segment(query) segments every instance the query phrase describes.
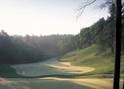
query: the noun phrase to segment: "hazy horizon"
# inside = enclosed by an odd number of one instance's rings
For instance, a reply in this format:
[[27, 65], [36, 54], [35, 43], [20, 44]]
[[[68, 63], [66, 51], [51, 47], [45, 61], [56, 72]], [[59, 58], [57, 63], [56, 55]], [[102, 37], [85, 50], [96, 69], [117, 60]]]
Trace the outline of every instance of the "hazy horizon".
[[27, 34], [30, 35], [43, 35], [62, 34], [75, 34], [79, 33], [80, 29], [91, 25], [101, 18], [103, 17], [107, 19], [108, 13], [107, 9], [102, 10], [97, 8], [97, 6], [102, 0], [99, 1], [93, 4], [97, 5], [96, 6], [92, 5], [90, 7], [86, 8], [84, 12], [81, 17], [77, 20], [76, 15], [77, 17], [78, 12], [77, 9], [81, 6], [82, 0], [41, 0], [4, 0], [0, 0], [0, 30], [5, 30], [8, 34], [13, 35], [23, 35], [23, 36]]

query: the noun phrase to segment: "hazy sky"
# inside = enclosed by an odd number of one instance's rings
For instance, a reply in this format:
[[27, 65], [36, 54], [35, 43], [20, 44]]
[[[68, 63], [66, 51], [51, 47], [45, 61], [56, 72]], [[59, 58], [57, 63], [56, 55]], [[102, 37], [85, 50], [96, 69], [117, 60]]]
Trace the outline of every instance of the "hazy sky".
[[[82, 27], [86, 27], [91, 25], [95, 22], [100, 18], [103, 17], [107, 17], [108, 13], [107, 10], [104, 10], [98, 9], [97, 5], [95, 6], [93, 5], [87, 8], [82, 15], [77, 21], [76, 18], [76, 17], [78, 13], [77, 9], [81, 6], [82, 0], [0, 0], [0, 30], [3, 29], [8, 33], [11, 35], [17, 34], [20, 35], [30, 34], [31, 35], [38, 35], [61, 34], [77, 34], [80, 30]], [[99, 4], [99, 3], [104, 0], [97, 0], [100, 1], [95, 3], [95, 4]], [[87, 0], [83, 0], [85, 1]]]

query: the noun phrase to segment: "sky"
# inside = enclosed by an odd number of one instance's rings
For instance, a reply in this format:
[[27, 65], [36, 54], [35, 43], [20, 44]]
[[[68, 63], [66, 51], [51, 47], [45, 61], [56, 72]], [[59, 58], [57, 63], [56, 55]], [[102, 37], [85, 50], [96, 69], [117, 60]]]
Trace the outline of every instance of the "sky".
[[[98, 5], [104, 1], [102, 0], [98, 0], [97, 2], [90, 6], [86, 8], [81, 16], [77, 19], [77, 16], [79, 12], [78, 10], [80, 6], [81, 6], [83, 2], [82, 2], [83, 0], [0, 0], [0, 30], [4, 30], [5, 31], [10, 35], [27, 35], [25, 34], [34, 35], [42, 35], [61, 34], [75, 34], [79, 33], [81, 28], [84, 28], [90, 26], [101, 18], [103, 17], [105, 18], [109, 15], [107, 9], [102, 10], [98, 8]], [[85, 1], [87, 0], [84, 0]]]

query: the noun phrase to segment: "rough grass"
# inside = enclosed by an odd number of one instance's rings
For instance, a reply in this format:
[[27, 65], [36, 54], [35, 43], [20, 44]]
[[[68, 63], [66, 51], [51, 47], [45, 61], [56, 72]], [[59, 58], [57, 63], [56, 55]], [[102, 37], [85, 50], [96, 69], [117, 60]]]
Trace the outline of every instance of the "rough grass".
[[[78, 51], [71, 52], [63, 56], [60, 60], [61, 61], [66, 61], [71, 62], [71, 64], [79, 66], [83, 66], [94, 67], [96, 70], [92, 72], [94, 74], [99, 73], [97, 74], [101, 73], [100, 74], [108, 73], [106, 74], [111, 73], [113, 73], [114, 67], [114, 55], [112, 55], [109, 51], [109, 50], [100, 54], [96, 53], [98, 52], [97, 50], [97, 46], [95, 45], [91, 45], [93, 46], [80, 50], [76, 50]], [[122, 55], [122, 65], [124, 65], [124, 55]], [[124, 72], [124, 66], [122, 66], [121, 71], [122, 72]]]
[[13, 68], [9, 65], [0, 65], [0, 77], [19, 77], [21, 76], [17, 74], [15, 69]]

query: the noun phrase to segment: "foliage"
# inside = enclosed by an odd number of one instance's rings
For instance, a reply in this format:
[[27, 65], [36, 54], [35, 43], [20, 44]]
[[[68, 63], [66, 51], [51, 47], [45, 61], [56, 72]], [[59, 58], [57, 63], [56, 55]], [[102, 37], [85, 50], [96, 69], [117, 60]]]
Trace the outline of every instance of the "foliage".
[[[59, 35], [41, 36], [33, 36], [27, 35], [23, 37], [24, 36], [9, 36], [6, 32], [2, 31], [0, 33], [0, 63], [3, 64], [10, 64], [25, 63], [32, 62], [43, 61], [49, 59], [53, 57], [57, 57], [65, 54], [68, 52], [84, 48], [88, 47], [94, 44], [97, 44], [97, 53], [99, 53], [99, 54], [109, 49], [110, 49], [112, 54], [113, 53], [115, 52], [115, 35], [116, 37], [115, 30], [115, 7], [111, 1], [109, 1], [105, 0], [107, 1], [103, 4], [106, 6], [107, 4], [109, 7], [109, 11], [110, 15], [106, 20], [103, 18], [102, 18], [91, 26], [90, 26], [86, 28], [82, 28], [79, 34], [75, 35]], [[124, 51], [124, 21], [123, 14], [122, 17], [122, 51]], [[97, 1], [95, 0], [92, 2]], [[89, 5], [88, 3], [87, 5]]]
[[[25, 63], [32, 62], [43, 61], [49, 59], [53, 57], [57, 57], [65, 54], [68, 52], [84, 48], [88, 47], [94, 44], [97, 44], [97, 53], [99, 53], [99, 54], [109, 49], [110, 49], [113, 54], [115, 51], [115, 29], [115, 21], [111, 18], [113, 17], [108, 17], [107, 21], [106, 19], [102, 18], [91, 26], [86, 28], [82, 28], [79, 34], [75, 35], [59, 35], [41, 36], [30, 36], [28, 35], [23, 37], [21, 36], [9, 36], [6, 32], [2, 31], [0, 33], [0, 63], [3, 64], [8, 64]], [[124, 50], [124, 33], [123, 29], [124, 27], [123, 20], [123, 16], [122, 19], [122, 54]]]
[[71, 39], [75, 36], [71, 35], [59, 35], [43, 36], [30, 36], [28, 35], [23, 37], [21, 36], [9, 36], [6, 32], [2, 31], [0, 33], [0, 64], [9, 64], [26, 63], [32, 62], [43, 61], [49, 59], [52, 57], [56, 57], [63, 54], [68, 52], [74, 50], [73, 42], [75, 42]]

